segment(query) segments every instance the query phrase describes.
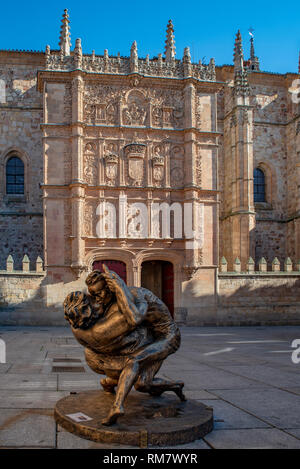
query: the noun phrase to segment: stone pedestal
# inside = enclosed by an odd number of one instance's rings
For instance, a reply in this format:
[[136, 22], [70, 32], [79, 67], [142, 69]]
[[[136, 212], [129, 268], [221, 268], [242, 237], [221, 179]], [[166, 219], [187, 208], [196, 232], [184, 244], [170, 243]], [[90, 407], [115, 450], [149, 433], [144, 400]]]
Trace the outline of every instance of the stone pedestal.
[[119, 418], [118, 422], [112, 426], [108, 427], [101, 424], [102, 419], [107, 415], [114, 399], [113, 395], [108, 394], [101, 390], [73, 393], [57, 402], [54, 413], [55, 419], [64, 429], [81, 437], [103, 443], [115, 443], [136, 446], [143, 448], [153, 445], [158, 446], [177, 445], [187, 443], [202, 438], [213, 429], [213, 409], [193, 400], [181, 401], [170, 393], [166, 393], [159, 397], [152, 397], [148, 395], [132, 391], [126, 400], [125, 407], [125, 415]]

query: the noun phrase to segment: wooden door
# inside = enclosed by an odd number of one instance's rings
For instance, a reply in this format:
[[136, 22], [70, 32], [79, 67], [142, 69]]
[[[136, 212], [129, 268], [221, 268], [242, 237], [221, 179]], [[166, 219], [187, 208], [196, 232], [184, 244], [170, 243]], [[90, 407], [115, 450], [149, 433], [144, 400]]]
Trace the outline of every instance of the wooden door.
[[93, 270], [99, 270], [103, 273], [103, 264], [105, 264], [108, 268], [114, 272], [115, 272], [126, 282], [127, 275], [126, 274], [126, 265], [124, 262], [115, 260], [102, 260], [100, 261], [95, 261], [93, 264]]

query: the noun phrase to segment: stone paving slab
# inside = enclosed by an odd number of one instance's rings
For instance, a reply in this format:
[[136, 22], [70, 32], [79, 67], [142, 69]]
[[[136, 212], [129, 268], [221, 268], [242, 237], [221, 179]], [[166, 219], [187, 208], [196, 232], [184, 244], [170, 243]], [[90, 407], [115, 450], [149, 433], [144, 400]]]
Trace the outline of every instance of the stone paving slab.
[[26, 364], [15, 363], [17, 364], [12, 364], [12, 365], [9, 371], [11, 373], [18, 373], [22, 374], [27, 373], [31, 374], [34, 373], [40, 374], [42, 370], [43, 366], [42, 364], [37, 364], [35, 365], [31, 364], [29, 365], [25, 363]]
[[296, 394], [300, 396], [300, 387], [286, 387], [285, 390], [291, 393]]
[[214, 430], [203, 439], [215, 449], [300, 449], [300, 441], [294, 437], [274, 428], [266, 429], [259, 429], [254, 429], [223, 430]]
[[258, 428], [270, 428], [270, 425], [251, 415], [242, 410], [237, 408], [230, 404], [221, 400], [214, 401], [201, 399], [201, 402], [209, 406], [213, 406], [214, 418], [214, 430], [227, 429], [240, 429], [247, 428], [245, 429]]
[[242, 376], [248, 379], [253, 379], [257, 380], [266, 385], [272, 384], [273, 386], [284, 387], [295, 386], [300, 386], [300, 373], [297, 374], [281, 369], [280, 373], [278, 373], [278, 369], [264, 365], [257, 366], [250, 364], [252, 365], [238, 366], [224, 366], [221, 368], [225, 371], [229, 371], [237, 375]]
[[70, 393], [61, 391], [60, 392], [50, 391], [26, 391], [22, 390], [16, 391], [17, 390], [12, 391], [0, 390], [0, 409], [11, 408], [20, 408], [18, 409], [26, 408], [49, 409], [53, 409], [56, 401]]
[[1, 362], [0, 367], [0, 373], [6, 373], [12, 366], [12, 364], [7, 363], [3, 364], [5, 363], [2, 364]]
[[19, 373], [15, 374], [11, 373], [7, 373], [2, 375], [0, 381], [0, 390], [15, 390], [19, 389], [26, 390], [50, 390], [57, 391], [57, 378], [55, 375], [51, 376], [47, 375], [48, 376], [37, 374], [23, 374]]
[[[191, 399], [200, 400], [203, 402], [203, 400], [215, 400], [219, 399], [218, 397], [202, 389], [194, 390], [193, 391], [185, 390], [185, 387], [184, 389], [184, 393], [187, 399]], [[209, 404], [212, 405], [214, 404]]]
[[290, 429], [286, 430], [287, 433], [296, 437], [296, 438], [300, 439], [300, 428], [298, 429]]
[[0, 446], [13, 447], [43, 447], [54, 448], [56, 436], [55, 433], [55, 424], [52, 410], [46, 411], [38, 410], [34, 409], [28, 410], [21, 409], [17, 410], [7, 409], [1, 409], [0, 416]]
[[262, 419], [266, 422], [279, 428], [300, 428], [300, 402], [298, 396], [279, 389], [261, 389], [256, 392], [250, 389], [241, 391], [233, 389], [231, 390], [214, 390], [214, 394], [242, 409]]
[[94, 372], [94, 376], [74, 376], [74, 372], [72, 374], [73, 376], [68, 376], [72, 373], [64, 374], [58, 374], [58, 391], [70, 391], [100, 389], [100, 381], [101, 375], [96, 375]]
[[[204, 389], [208, 390], [213, 389], [247, 389], [251, 387], [268, 387], [268, 384], [263, 384], [257, 381], [236, 375], [232, 373], [207, 367], [205, 370], [202, 366], [198, 374], [186, 372], [185, 370], [180, 372], [180, 377], [185, 383], [185, 388], [188, 390]], [[170, 370], [167, 374], [168, 377], [174, 379], [178, 379], [178, 372]]]
[[[93, 441], [81, 438], [71, 433], [65, 431], [63, 428], [58, 425], [57, 432], [57, 448], [60, 449], [119, 449], [121, 445], [113, 444], [104, 444], [93, 442]], [[137, 448], [130, 446], [122, 445], [122, 449], [131, 448]]]

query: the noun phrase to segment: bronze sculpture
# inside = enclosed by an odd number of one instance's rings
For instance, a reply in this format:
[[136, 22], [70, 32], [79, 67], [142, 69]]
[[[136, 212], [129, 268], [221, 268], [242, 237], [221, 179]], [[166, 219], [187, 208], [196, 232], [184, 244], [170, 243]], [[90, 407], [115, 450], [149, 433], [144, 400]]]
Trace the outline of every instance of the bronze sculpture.
[[180, 347], [180, 332], [166, 305], [150, 291], [144, 288], [134, 287], [129, 287], [116, 273], [111, 271], [104, 265], [104, 273], [96, 270], [89, 274], [86, 280], [89, 294], [77, 291], [68, 295], [64, 302], [65, 319], [69, 321], [74, 335], [80, 344], [84, 346], [86, 361], [93, 371], [107, 376], [100, 381], [105, 392], [114, 393], [116, 388], [116, 397], [108, 415], [102, 421], [102, 425], [111, 425], [117, 421], [118, 417], [124, 414], [124, 402], [133, 385], [137, 391], [148, 393], [153, 396], [159, 396], [166, 391], [173, 391], [184, 402], [185, 397], [182, 391], [184, 383], [164, 380], [155, 377], [165, 359]]

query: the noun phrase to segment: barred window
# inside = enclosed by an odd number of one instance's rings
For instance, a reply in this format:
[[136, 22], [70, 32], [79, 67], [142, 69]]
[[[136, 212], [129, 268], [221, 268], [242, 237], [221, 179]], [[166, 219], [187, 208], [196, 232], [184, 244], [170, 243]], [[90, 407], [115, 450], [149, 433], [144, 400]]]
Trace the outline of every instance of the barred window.
[[13, 156], [7, 161], [6, 168], [6, 194], [24, 194], [24, 163], [19, 157]]
[[265, 202], [265, 176], [264, 172], [260, 169], [255, 167], [254, 172], [254, 202]]

